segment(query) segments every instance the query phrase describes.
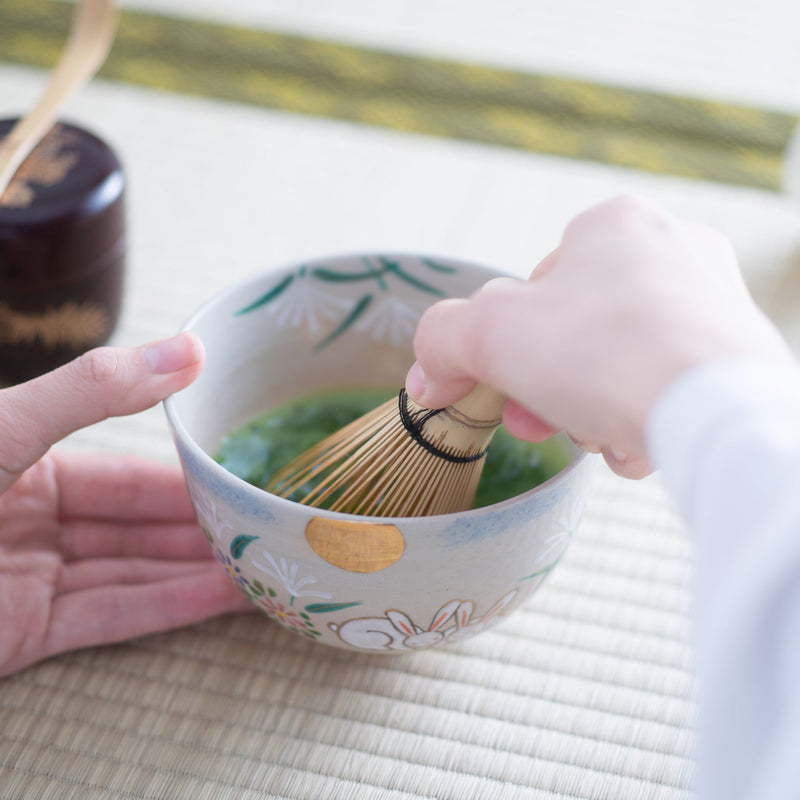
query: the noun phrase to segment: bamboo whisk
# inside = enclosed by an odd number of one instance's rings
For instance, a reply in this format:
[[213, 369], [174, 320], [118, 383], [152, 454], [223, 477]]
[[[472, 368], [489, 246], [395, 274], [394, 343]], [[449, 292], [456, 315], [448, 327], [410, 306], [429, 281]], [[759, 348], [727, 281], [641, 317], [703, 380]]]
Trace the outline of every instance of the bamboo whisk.
[[314, 507], [324, 505], [334, 511], [373, 516], [421, 516], [451, 513], [468, 509], [473, 503], [489, 443], [500, 422], [503, 398], [492, 389], [480, 385], [458, 403], [441, 410], [427, 410], [408, 398], [405, 392], [351, 423], [296, 458], [274, 475], [265, 489], [282, 497], [289, 497], [310, 482], [319, 481], [298, 501]]

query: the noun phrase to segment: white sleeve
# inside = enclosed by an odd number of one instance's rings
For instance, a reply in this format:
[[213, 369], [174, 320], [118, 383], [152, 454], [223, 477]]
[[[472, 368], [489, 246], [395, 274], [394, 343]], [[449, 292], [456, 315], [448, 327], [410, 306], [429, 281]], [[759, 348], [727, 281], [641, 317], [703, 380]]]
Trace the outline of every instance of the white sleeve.
[[649, 417], [647, 434], [649, 451], [697, 544], [694, 626], [698, 680], [697, 779], [700, 800], [797, 800], [800, 796], [800, 370], [733, 359], [687, 373], [666, 390]]

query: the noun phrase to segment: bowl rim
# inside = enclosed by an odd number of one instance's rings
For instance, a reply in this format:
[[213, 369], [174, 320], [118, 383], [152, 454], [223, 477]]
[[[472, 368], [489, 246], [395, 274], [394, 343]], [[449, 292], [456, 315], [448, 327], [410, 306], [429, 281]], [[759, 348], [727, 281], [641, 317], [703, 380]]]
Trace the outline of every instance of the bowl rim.
[[[254, 500], [269, 494], [271, 501], [285, 508], [312, 510], [317, 515], [329, 518], [375, 524], [390, 524], [401, 521], [405, 529], [422, 525], [432, 516], [411, 517], [359, 515], [308, 506], [270, 493], [251, 484], [227, 470], [202, 448], [187, 431], [176, 408], [175, 395], [170, 395], [163, 402], [164, 411], [174, 436], [181, 445], [187, 448], [196, 462], [210, 470], [215, 478], [239, 493], [243, 492]], [[306, 258], [284, 263], [256, 272], [232, 284], [200, 305], [180, 328], [179, 332], [192, 331], [194, 325], [214, 308], [249, 286], [257, 285], [270, 275], [297, 269], [306, 264], [322, 261], [344, 260], [379, 254], [383, 257], [440, 259], [480, 270], [488, 270], [496, 273], [495, 277], [516, 277], [490, 266], [455, 256], [417, 251], [374, 251], [351, 251]], [[496, 513], [554, 490], [564, 483], [589, 460], [596, 457], [576, 446], [563, 431], [553, 435], [564, 437], [574, 450], [570, 463], [547, 480], [520, 494], [499, 502], [463, 511], [433, 516], [444, 524], [459, 519], [473, 520], [483, 515]]]

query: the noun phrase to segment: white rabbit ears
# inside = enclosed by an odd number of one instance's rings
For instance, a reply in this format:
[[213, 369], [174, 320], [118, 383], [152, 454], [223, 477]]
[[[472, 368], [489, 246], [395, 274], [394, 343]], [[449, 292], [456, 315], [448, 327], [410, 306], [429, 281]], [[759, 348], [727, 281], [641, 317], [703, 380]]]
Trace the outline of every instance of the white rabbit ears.
[[[463, 628], [469, 625], [474, 611], [474, 602], [468, 601], [453, 600], [440, 608], [431, 621], [427, 632], [441, 631], [454, 615], [457, 628]], [[395, 609], [385, 611], [387, 617], [396, 630], [408, 637], [412, 637], [425, 632], [418, 626], [404, 613]], [[480, 620], [485, 623], [500, 612], [510, 603], [517, 593], [515, 588], [498, 601]]]
[[435, 631], [441, 629], [448, 621], [456, 611], [461, 604], [461, 601], [457, 600], [453, 600], [448, 603], [439, 610], [432, 620], [429, 629], [431, 631]]
[[[400, 611], [393, 609], [386, 611], [386, 615], [396, 629], [407, 636], [413, 636], [425, 632], [411, 621], [407, 615]], [[429, 632], [437, 631], [441, 630], [454, 614], [461, 604], [460, 600], [452, 600], [440, 609], [434, 616], [427, 630]]]
[[474, 609], [474, 603], [471, 601], [465, 601], [460, 603], [456, 611], [456, 623], [458, 628], [465, 628], [470, 622]]
[[483, 620], [487, 621], [498, 613], [508, 605], [517, 593], [518, 589], [514, 589], [502, 598], [484, 615]]
[[414, 625], [410, 618], [402, 612], [395, 610], [388, 610], [386, 613], [387, 618], [391, 621], [392, 625], [400, 632], [409, 637], [422, 632], [418, 627]]

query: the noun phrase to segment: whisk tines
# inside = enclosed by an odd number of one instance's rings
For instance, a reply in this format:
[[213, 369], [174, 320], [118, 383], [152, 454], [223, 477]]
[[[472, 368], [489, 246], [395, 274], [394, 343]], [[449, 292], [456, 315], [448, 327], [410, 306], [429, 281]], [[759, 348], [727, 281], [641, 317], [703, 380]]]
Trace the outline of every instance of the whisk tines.
[[403, 389], [398, 396], [341, 429], [295, 459], [275, 474], [265, 488], [272, 493], [312, 506], [355, 514], [378, 516], [418, 516], [450, 513], [470, 508], [473, 502], [491, 438], [500, 422], [502, 397], [487, 387], [480, 386], [458, 403], [443, 409], [425, 409], [410, 399]]

